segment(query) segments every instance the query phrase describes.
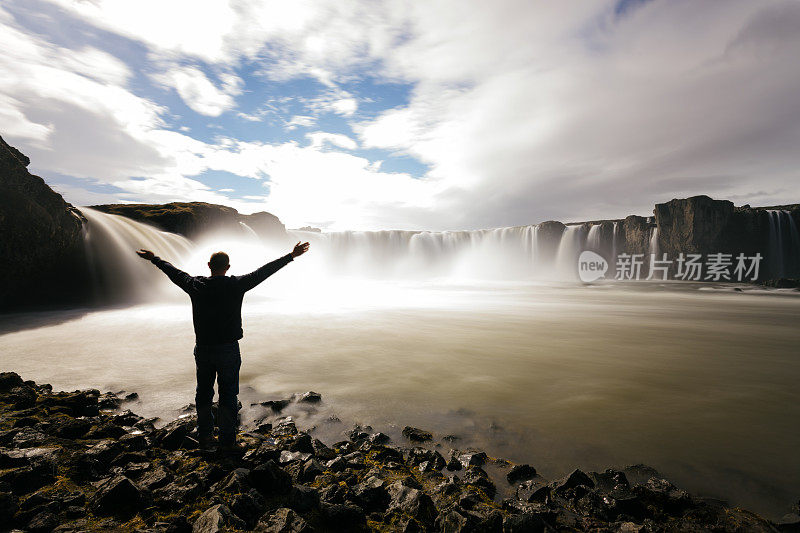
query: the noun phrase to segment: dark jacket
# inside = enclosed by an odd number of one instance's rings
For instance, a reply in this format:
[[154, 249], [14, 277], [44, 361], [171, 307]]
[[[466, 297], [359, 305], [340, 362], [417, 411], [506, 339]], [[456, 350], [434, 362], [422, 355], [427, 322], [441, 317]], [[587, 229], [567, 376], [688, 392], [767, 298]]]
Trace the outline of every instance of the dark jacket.
[[293, 260], [292, 255], [288, 254], [264, 265], [252, 273], [240, 276], [192, 276], [178, 269], [168, 262], [158, 257], [154, 257], [151, 262], [164, 272], [171, 280], [191, 297], [196, 344], [202, 346], [228, 343], [236, 341], [243, 337], [241, 310], [244, 293], [253, 288]]

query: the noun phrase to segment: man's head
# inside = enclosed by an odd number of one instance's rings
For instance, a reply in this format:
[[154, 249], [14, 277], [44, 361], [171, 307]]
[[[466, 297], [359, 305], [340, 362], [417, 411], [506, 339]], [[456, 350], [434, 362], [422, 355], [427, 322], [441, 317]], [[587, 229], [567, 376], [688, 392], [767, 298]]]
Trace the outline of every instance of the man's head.
[[229, 256], [224, 252], [220, 251], [212, 254], [208, 263], [212, 276], [224, 276], [228, 270], [230, 265], [229, 262]]

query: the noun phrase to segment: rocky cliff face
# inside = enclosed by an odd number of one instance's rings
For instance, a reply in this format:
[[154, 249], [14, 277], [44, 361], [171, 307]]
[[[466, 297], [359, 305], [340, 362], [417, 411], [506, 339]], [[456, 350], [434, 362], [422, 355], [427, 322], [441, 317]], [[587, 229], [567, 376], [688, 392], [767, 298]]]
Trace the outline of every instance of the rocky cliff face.
[[262, 211], [251, 215], [242, 215], [236, 209], [226, 206], [201, 202], [175, 202], [161, 205], [145, 204], [120, 204], [98, 205], [91, 207], [100, 211], [123, 216], [158, 227], [162, 230], [180, 234], [190, 239], [196, 238], [202, 234], [211, 231], [225, 231], [237, 233], [247, 230], [240, 223], [244, 223], [264, 239], [276, 239], [285, 240], [287, 236], [285, 227], [276, 216]]
[[[732, 202], [724, 200], [714, 200], [706, 196], [697, 196], [685, 199], [675, 199], [662, 204], [656, 204], [654, 211], [656, 223], [659, 231], [658, 240], [660, 251], [673, 258], [682, 253], [724, 253], [736, 255], [740, 253], [750, 256], [760, 253], [764, 258], [760, 279], [800, 275], [800, 256], [795, 249], [798, 243], [791, 243], [796, 237], [796, 228], [800, 223], [800, 205], [793, 205], [759, 208], [753, 208], [749, 206], [735, 207]], [[776, 214], [770, 215], [770, 211], [783, 212], [778, 220]]]
[[83, 262], [82, 220], [68, 203], [39, 177], [31, 174], [27, 169], [30, 160], [0, 137], [0, 236], [0, 311], [37, 304], [53, 304], [70, 300], [80, 299], [88, 281]]

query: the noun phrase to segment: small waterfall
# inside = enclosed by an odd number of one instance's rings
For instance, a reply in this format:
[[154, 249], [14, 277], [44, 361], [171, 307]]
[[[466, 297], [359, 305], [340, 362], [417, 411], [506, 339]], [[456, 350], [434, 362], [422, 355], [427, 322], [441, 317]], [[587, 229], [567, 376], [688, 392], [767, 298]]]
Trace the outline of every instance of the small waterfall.
[[253, 237], [258, 240], [260, 240], [260, 238], [258, 234], [249, 226], [245, 223], [241, 221], [239, 223], [241, 226], [249, 236]]
[[587, 237], [586, 242], [587, 248], [591, 250], [596, 252], [600, 252], [602, 247], [601, 240], [601, 224], [595, 224], [590, 227]]
[[556, 260], [557, 275], [571, 279], [577, 277], [577, 261], [585, 239], [585, 228], [581, 225], [572, 225], [567, 227], [563, 234], [558, 248]]
[[800, 275], [800, 235], [796, 224], [790, 212], [785, 210], [768, 210], [769, 222], [769, 255], [768, 260], [770, 275], [774, 278], [790, 277]]
[[649, 241], [649, 245], [648, 254], [658, 256], [659, 252], [658, 237], [658, 227], [652, 227], [650, 233], [651, 233]]
[[94, 281], [95, 297], [101, 301], [140, 300], [148, 299], [155, 293], [171, 293], [174, 288], [164, 274], [148, 262], [141, 259], [134, 252], [139, 249], [148, 249], [177, 266], [192, 254], [193, 244], [182, 236], [161, 231], [151, 226], [121, 216], [103, 213], [86, 207], [79, 209], [88, 221], [85, 227], [84, 240]]
[[618, 224], [619, 224], [616, 220], [613, 224], [612, 237], [612, 248], [610, 260], [609, 262], [610, 264], [609, 268], [611, 277], [612, 276], [616, 275], [616, 268], [618, 249]]

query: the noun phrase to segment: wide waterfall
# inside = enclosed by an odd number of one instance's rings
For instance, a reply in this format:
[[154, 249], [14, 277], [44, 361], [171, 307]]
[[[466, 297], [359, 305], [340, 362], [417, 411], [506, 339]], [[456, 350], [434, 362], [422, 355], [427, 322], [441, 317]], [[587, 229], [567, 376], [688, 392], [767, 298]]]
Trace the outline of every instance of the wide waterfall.
[[[302, 270], [307, 279], [323, 280], [340, 279], [354, 280], [365, 279], [482, 281], [577, 280], [577, 258], [584, 249], [592, 250], [608, 258], [610, 266], [608, 277], [614, 277], [615, 256], [626, 248], [623, 226], [618, 222], [567, 225], [562, 231], [543, 231], [539, 225], [532, 225], [468, 231], [344, 231], [327, 233], [289, 230], [287, 240], [278, 242], [264, 238], [242, 221], [241, 231], [229, 234], [213, 233], [193, 241], [126, 218], [83, 208], [88, 223], [85, 227], [86, 248], [93, 271], [98, 296], [107, 300], [151, 299], [146, 295], [175, 294], [166, 277], [134, 254], [137, 248], [146, 248], [192, 274], [207, 274], [206, 260], [213, 251], [224, 250], [232, 256], [231, 274], [244, 274], [289, 251], [296, 241], [311, 241], [314, 252], [304, 259]], [[800, 258], [800, 239], [795, 222], [787, 211], [769, 210], [768, 270], [773, 278], [796, 275]], [[651, 227], [646, 252], [659, 256], [659, 229]]]

